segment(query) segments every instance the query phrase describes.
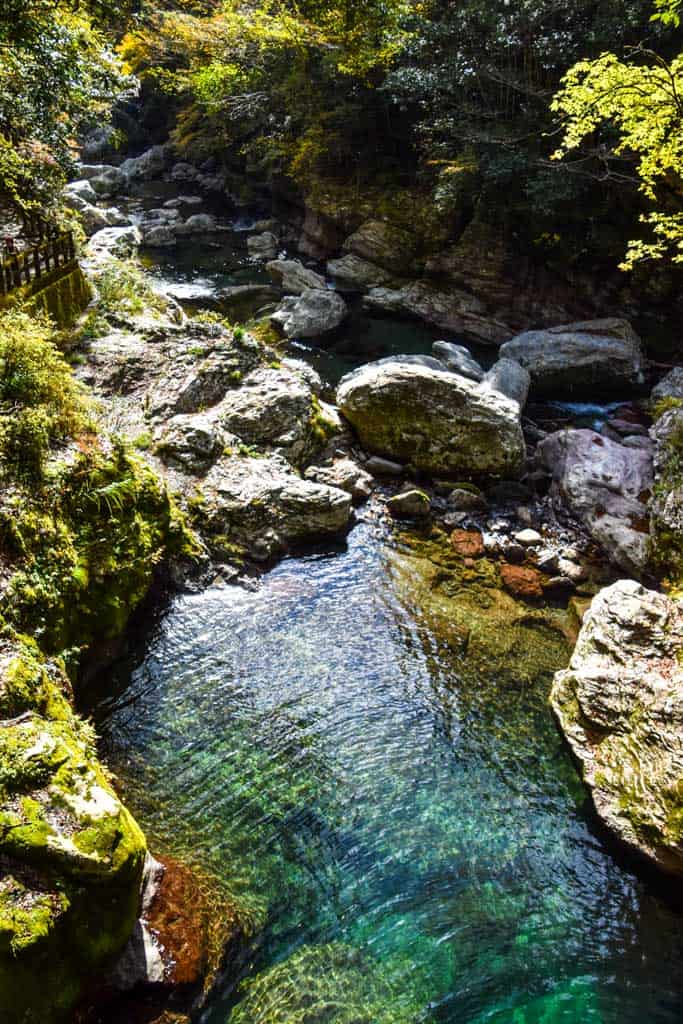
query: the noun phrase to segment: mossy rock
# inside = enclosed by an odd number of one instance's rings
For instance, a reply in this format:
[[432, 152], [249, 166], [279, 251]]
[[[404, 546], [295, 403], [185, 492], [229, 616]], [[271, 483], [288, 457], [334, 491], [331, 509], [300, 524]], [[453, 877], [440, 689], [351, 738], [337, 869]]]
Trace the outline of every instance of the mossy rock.
[[74, 716], [71, 721], [50, 721], [29, 711], [18, 718], [0, 723], [0, 1008], [0, 1019], [9, 1023], [61, 1021], [90, 982], [92, 973], [102, 969], [125, 945], [137, 916], [146, 844], [140, 829], [116, 796], [95, 754], [92, 730]]

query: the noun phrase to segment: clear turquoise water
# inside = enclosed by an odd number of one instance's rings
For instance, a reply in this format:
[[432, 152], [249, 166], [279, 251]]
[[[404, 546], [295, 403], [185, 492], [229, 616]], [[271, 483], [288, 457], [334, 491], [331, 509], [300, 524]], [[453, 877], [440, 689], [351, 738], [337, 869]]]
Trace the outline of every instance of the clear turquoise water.
[[665, 1024], [683, 1020], [683, 922], [656, 891], [618, 864], [593, 828], [583, 792], [547, 709], [548, 675], [531, 684], [470, 668], [445, 631], [437, 634], [415, 606], [398, 598], [387, 539], [378, 526], [366, 522], [351, 532], [347, 547], [286, 560], [253, 592], [231, 587], [178, 598], [143, 631], [136, 650], [105, 680], [97, 717], [105, 755], [121, 778], [129, 803], [156, 844], [188, 855], [218, 873], [259, 924], [251, 974], [266, 979], [240, 1008], [239, 996], [227, 985], [214, 996], [206, 1020], [210, 1024], [426, 1021], [453, 1024]]

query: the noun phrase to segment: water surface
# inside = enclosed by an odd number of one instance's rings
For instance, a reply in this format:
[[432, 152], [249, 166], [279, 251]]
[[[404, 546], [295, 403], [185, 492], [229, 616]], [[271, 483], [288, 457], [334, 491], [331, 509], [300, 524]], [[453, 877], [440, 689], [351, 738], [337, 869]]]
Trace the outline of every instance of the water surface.
[[218, 874], [248, 913], [259, 941], [253, 968], [264, 980], [240, 1010], [239, 995], [227, 987], [215, 995], [206, 1019], [211, 1023], [428, 1021], [455, 1024], [557, 1022], [617, 1024], [679, 1023], [683, 1016], [683, 926], [657, 893], [618, 864], [592, 827], [584, 793], [546, 707], [550, 673], [541, 651], [538, 671], [487, 671], [479, 660], [474, 668], [456, 631], [449, 631], [447, 606], [439, 620], [423, 612], [406, 585], [412, 563], [372, 521], [352, 531], [346, 548], [315, 552], [283, 562], [252, 592], [233, 587], [177, 598], [141, 639], [138, 651], [118, 667], [97, 714], [105, 757], [122, 778], [127, 799], [154, 843], [200, 862]]

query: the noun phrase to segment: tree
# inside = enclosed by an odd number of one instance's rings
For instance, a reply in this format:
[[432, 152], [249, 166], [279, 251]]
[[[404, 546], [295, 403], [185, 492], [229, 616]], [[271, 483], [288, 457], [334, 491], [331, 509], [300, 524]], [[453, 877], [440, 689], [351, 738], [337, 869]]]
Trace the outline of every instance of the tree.
[[5, 0], [0, 16], [0, 194], [23, 208], [48, 206], [54, 202], [73, 159], [76, 133], [107, 111], [124, 82], [119, 64], [102, 31], [95, 26], [86, 8], [59, 0]]
[[[654, 209], [641, 215], [640, 220], [651, 228], [651, 240], [631, 240], [621, 269], [632, 269], [636, 263], [668, 256], [676, 263], [683, 263], [683, 53], [667, 60], [652, 50], [639, 46], [626, 61], [611, 53], [604, 53], [596, 59], [580, 61], [571, 68], [553, 102], [552, 109], [563, 116], [563, 141], [554, 156], [558, 161], [574, 153], [580, 162], [596, 155], [603, 161], [605, 176], [619, 176], [618, 163], [635, 168], [640, 190]], [[681, 0], [656, 0], [655, 19], [672, 26], [680, 25]]]

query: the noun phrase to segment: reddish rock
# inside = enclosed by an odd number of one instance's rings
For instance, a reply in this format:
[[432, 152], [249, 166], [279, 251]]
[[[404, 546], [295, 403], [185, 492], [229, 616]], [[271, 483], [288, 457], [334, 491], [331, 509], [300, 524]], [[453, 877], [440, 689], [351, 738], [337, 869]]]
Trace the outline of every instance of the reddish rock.
[[455, 529], [451, 535], [451, 542], [456, 552], [463, 557], [472, 558], [480, 557], [484, 554], [485, 550], [481, 533], [475, 530], [469, 531], [462, 529]]
[[543, 596], [543, 577], [537, 570], [529, 567], [506, 564], [502, 564], [500, 568], [501, 576], [505, 589], [515, 596], [523, 598], [537, 598]]

